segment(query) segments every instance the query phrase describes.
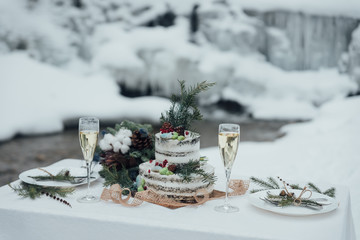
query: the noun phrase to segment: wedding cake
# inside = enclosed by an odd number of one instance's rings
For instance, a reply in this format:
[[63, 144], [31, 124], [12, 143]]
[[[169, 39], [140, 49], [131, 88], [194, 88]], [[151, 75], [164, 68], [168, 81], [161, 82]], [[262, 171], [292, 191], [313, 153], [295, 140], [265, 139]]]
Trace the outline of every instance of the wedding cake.
[[200, 134], [187, 130], [192, 120], [201, 120], [202, 117], [196, 105], [195, 95], [213, 85], [205, 82], [200, 83], [193, 87], [186, 90], [184, 81], [180, 81], [181, 93], [180, 97], [175, 96], [171, 97], [172, 105], [170, 109], [165, 115], [161, 115], [161, 119], [163, 123], [159, 133], [155, 134], [155, 159], [139, 165], [139, 182], [145, 183], [138, 190], [146, 189], [182, 202], [195, 202], [195, 195], [199, 197], [205, 195], [203, 193], [212, 194], [215, 181], [214, 169], [211, 165], [207, 163], [206, 158], [200, 156]]
[[[190, 162], [198, 164], [199, 171], [207, 174], [207, 176], [214, 177], [214, 169], [211, 165], [200, 159], [200, 137], [199, 133], [189, 132], [189, 136], [182, 140], [162, 138], [160, 133], [155, 134], [155, 152], [156, 160], [144, 163], [139, 166], [139, 171], [140, 175], [145, 181], [145, 186], [159, 194], [184, 202], [194, 202], [194, 196], [197, 191], [201, 189], [211, 194], [213, 190], [213, 182], [204, 181], [203, 175], [192, 173], [191, 172], [190, 179], [185, 180], [181, 174], [170, 174], [177, 171], [175, 170], [182, 167]], [[202, 192], [197, 195], [202, 197], [203, 193]]]

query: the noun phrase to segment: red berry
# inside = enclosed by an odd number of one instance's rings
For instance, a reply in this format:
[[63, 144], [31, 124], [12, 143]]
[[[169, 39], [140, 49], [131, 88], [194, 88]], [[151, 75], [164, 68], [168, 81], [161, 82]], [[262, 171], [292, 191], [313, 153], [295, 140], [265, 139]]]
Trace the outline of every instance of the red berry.
[[163, 163], [163, 167], [166, 167], [167, 163]]
[[147, 190], [147, 186], [144, 186], [144, 190]]
[[150, 169], [149, 168], [148, 173], [150, 173]]
[[163, 167], [163, 164], [160, 163], [159, 166], [162, 167]]
[[168, 161], [166, 159], [162, 162], [164, 163], [168, 163]]
[[148, 161], [151, 163], [154, 161], [152, 160]]
[[155, 166], [158, 166], [160, 164], [157, 162], [156, 161]]
[[187, 131], [184, 133], [187, 135], [189, 135], [189, 132]]

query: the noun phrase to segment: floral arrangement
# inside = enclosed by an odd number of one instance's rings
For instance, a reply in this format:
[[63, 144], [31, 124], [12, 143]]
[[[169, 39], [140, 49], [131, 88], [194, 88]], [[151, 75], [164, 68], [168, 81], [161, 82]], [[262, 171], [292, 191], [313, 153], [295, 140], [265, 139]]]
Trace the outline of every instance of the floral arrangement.
[[105, 180], [104, 186], [109, 186], [113, 184], [119, 184], [123, 187], [133, 188], [133, 182], [135, 182], [138, 171], [139, 164], [154, 159], [155, 155], [154, 146], [154, 142], [152, 132], [152, 126], [149, 124], [140, 124], [129, 121], [123, 121], [122, 123], [116, 124], [114, 128], [108, 128], [102, 132], [104, 136], [102, 140], [99, 141], [99, 146], [98, 153], [101, 159], [100, 162], [103, 166], [103, 170], [99, 173]]

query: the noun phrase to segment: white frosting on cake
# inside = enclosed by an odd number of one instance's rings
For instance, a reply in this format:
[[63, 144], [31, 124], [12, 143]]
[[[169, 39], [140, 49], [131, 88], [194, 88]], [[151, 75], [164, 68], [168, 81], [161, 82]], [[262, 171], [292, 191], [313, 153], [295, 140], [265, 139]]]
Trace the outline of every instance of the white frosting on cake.
[[[150, 171], [149, 174], [148, 170], [153, 168], [154, 164], [148, 162], [140, 165], [139, 170], [140, 174], [145, 181], [146, 186], [159, 194], [162, 194], [181, 197], [179, 196], [193, 197], [197, 190], [201, 189], [205, 189], [210, 194], [213, 190], [213, 185], [202, 181], [201, 176], [194, 174], [192, 176], [192, 181], [188, 182], [184, 182], [182, 178], [178, 175], [162, 175], [158, 172]], [[201, 166], [207, 173], [214, 174], [214, 168], [210, 165], [205, 163]]]
[[192, 160], [196, 160], [200, 159], [200, 135], [193, 132], [189, 132], [189, 137], [187, 137], [182, 141], [170, 139], [161, 138], [161, 134], [157, 133], [155, 136], [155, 159], [161, 162], [166, 160], [170, 163], [180, 164], [181, 163], [186, 163]]

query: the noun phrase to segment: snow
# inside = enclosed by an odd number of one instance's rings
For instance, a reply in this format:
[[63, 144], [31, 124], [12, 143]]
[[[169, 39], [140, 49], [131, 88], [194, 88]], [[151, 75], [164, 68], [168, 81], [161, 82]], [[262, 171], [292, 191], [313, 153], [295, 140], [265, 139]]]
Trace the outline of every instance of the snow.
[[119, 95], [119, 88], [113, 80], [105, 75], [101, 75], [95, 74], [87, 76], [82, 76], [45, 64], [41, 63], [29, 58], [26, 54], [20, 53], [12, 53], [12, 54], [0, 56], [0, 71], [2, 74], [0, 84], [0, 108], [2, 114], [0, 128], [0, 140], [4, 140], [12, 138], [16, 133], [25, 134], [37, 134], [62, 131], [64, 120], [74, 119], [86, 115], [91, 115], [96, 116], [101, 119], [119, 119], [123, 118], [138, 119], [146, 119], [150, 121], [158, 121], [160, 114], [169, 107], [169, 100], [156, 97], [143, 97], [135, 99], [130, 99]]
[[[267, 143], [241, 142], [239, 147], [237, 159], [234, 165], [232, 178], [236, 178], [242, 176], [254, 176], [264, 178], [271, 176], [275, 177], [280, 176], [284, 179], [297, 179], [309, 182], [313, 182], [319, 186], [324, 185], [323, 191], [330, 186], [338, 185], [350, 187], [354, 224], [358, 237], [360, 233], [360, 189], [358, 185], [360, 181], [360, 156], [358, 151], [360, 142], [360, 97], [353, 97], [346, 99], [337, 99], [327, 103], [322, 106], [317, 116], [310, 122], [287, 125], [282, 129], [286, 136], [274, 142]], [[211, 156], [215, 156], [219, 154], [217, 146], [213, 148], [202, 149], [202, 155]], [[224, 175], [222, 163], [220, 162], [210, 162], [215, 166], [216, 174]]]
[[[348, 16], [356, 18], [360, 18], [360, 2], [357, 0], [321, 0], [317, 1], [309, 0], [240, 0], [242, 1], [237, 1], [243, 8], [248, 9], [254, 9], [262, 11], [281, 10], [288, 10], [298, 12], [298, 11], [307, 13], [324, 15], [337, 16]], [[236, 0], [233, 0], [232, 3], [236, 2]]]

